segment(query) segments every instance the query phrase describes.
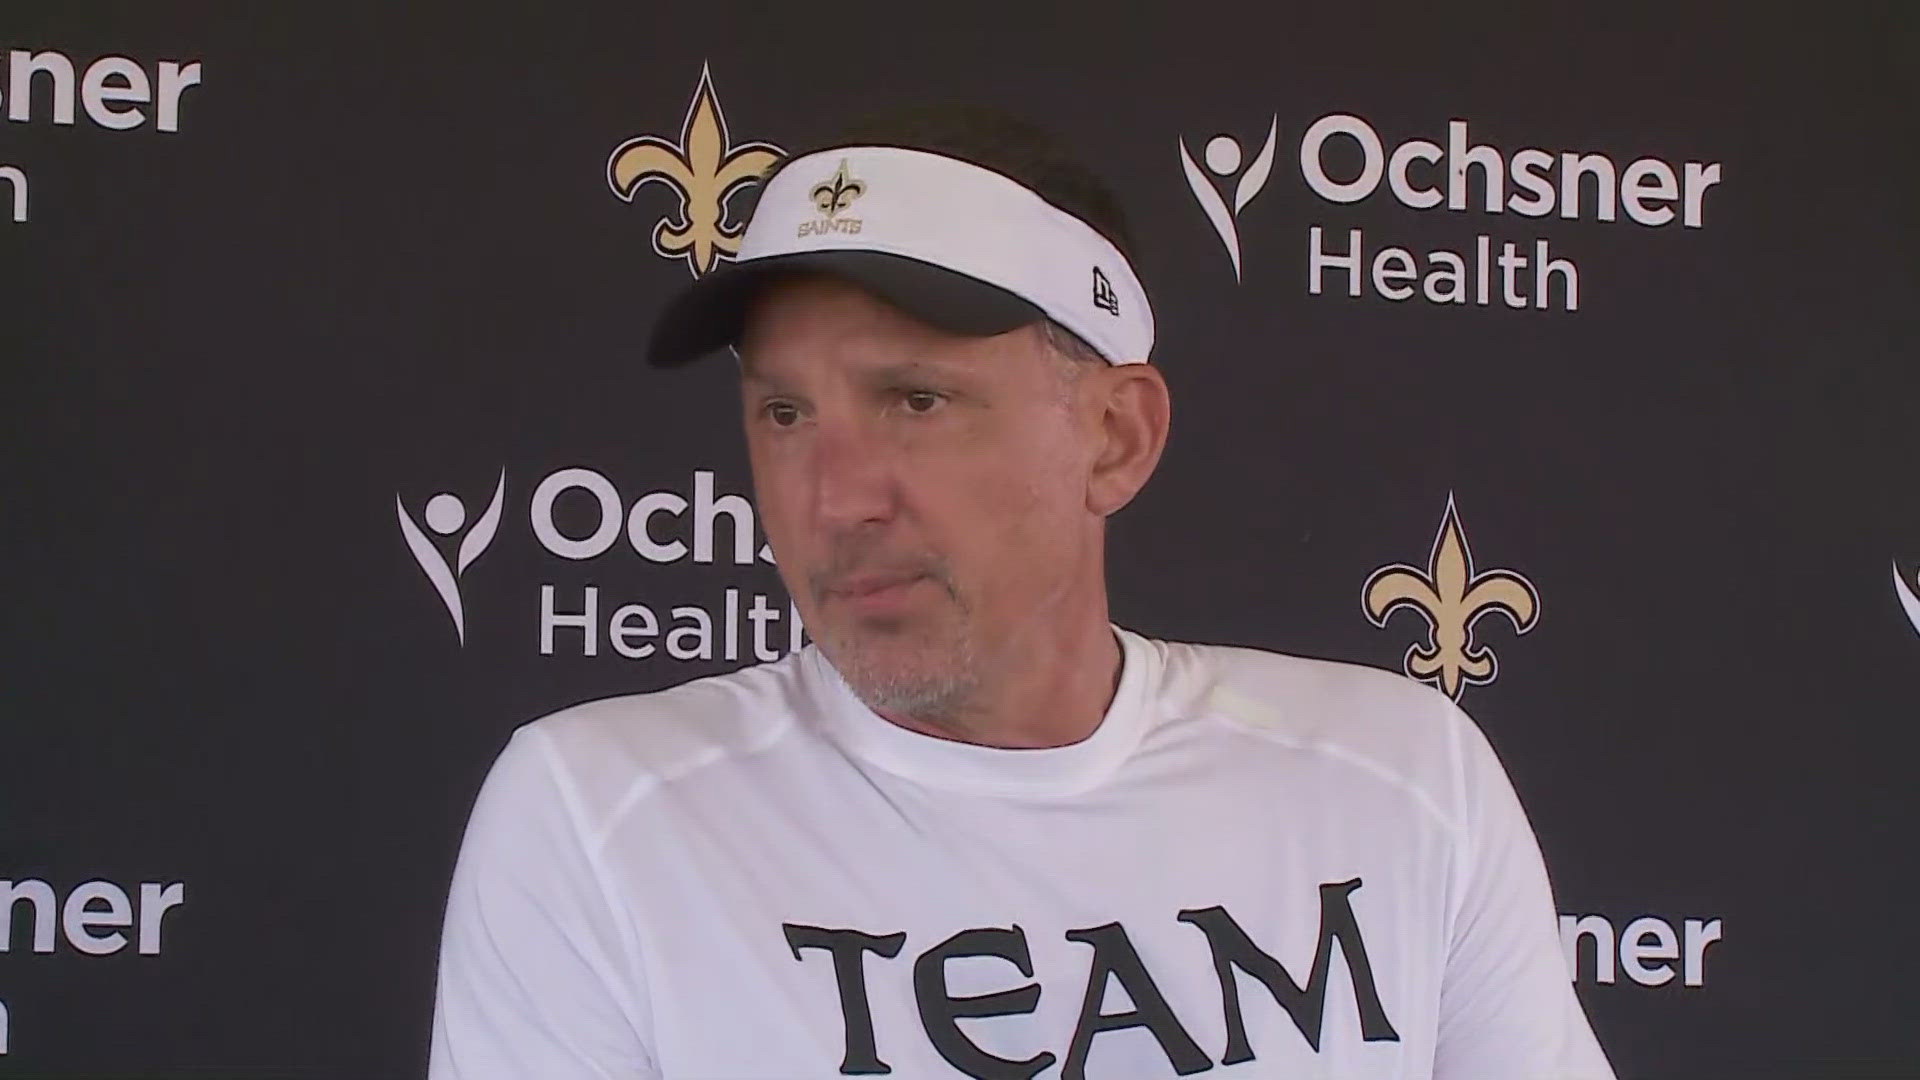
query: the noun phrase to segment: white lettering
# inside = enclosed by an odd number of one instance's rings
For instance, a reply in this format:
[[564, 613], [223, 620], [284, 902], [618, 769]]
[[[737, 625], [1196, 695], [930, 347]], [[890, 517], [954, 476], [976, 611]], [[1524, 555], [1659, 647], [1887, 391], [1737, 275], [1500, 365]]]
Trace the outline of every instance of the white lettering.
[[1411, 254], [1403, 248], [1390, 247], [1378, 252], [1372, 263], [1372, 277], [1375, 291], [1386, 298], [1397, 301], [1412, 298], [1415, 290], [1409, 285], [1399, 283], [1415, 280], [1417, 274]]
[[[609, 623], [609, 639], [615, 651], [622, 656], [632, 659], [643, 659], [656, 652], [656, 646], [651, 643], [634, 645], [628, 641], [629, 636], [647, 638], [655, 637], [658, 633], [658, 625], [651, 609], [641, 604], [628, 604], [617, 609]], [[629, 619], [639, 619], [640, 626], [629, 626]]]
[[[1558, 279], [1562, 311], [1578, 310], [1578, 270], [1570, 259], [1553, 257], [1546, 239], [1534, 240], [1532, 256], [1524, 254], [1521, 242], [1503, 241], [1496, 253], [1490, 236], [1477, 235], [1472, 255], [1438, 249], [1424, 253], [1425, 272], [1420, 269], [1420, 254], [1401, 247], [1383, 247], [1372, 256], [1365, 273], [1361, 273], [1365, 237], [1360, 229], [1348, 229], [1348, 251], [1328, 250], [1322, 226], [1309, 227], [1309, 294], [1320, 295], [1329, 288], [1328, 271], [1347, 271], [1347, 296], [1361, 297], [1368, 281], [1378, 296], [1398, 303], [1416, 296], [1415, 277], [1419, 277], [1418, 293], [1433, 303], [1462, 304], [1468, 303], [1467, 261], [1472, 257], [1474, 303], [1490, 306], [1497, 290], [1501, 302], [1511, 309], [1548, 308], [1553, 286]], [[1525, 273], [1531, 261], [1535, 272], [1530, 276]]]
[[1650, 158], [1643, 158], [1629, 165], [1622, 177], [1621, 200], [1629, 218], [1637, 223], [1648, 226], [1657, 226], [1665, 224], [1674, 218], [1674, 210], [1664, 206], [1649, 206], [1651, 202], [1671, 200], [1679, 196], [1678, 182], [1671, 167], [1664, 162]]
[[1477, 165], [1482, 169], [1484, 180], [1484, 210], [1489, 213], [1500, 213], [1504, 202], [1504, 166], [1502, 157], [1496, 149], [1486, 145], [1467, 146], [1467, 121], [1451, 120], [1448, 126], [1448, 209], [1461, 212], [1467, 208], [1468, 168]]
[[[124, 102], [142, 104], [149, 103], [151, 90], [147, 74], [135, 61], [122, 57], [110, 56], [98, 59], [87, 68], [82, 78], [81, 98], [88, 116], [99, 126], [114, 130], [127, 130], [141, 125], [145, 120], [145, 113], [137, 108], [114, 108], [113, 103]], [[109, 85], [108, 79], [116, 80], [117, 85]]]
[[1580, 939], [1589, 937], [1593, 942], [1593, 982], [1609, 986], [1615, 982], [1615, 957], [1633, 984], [1655, 988], [1671, 981], [1675, 973], [1671, 961], [1680, 960], [1684, 986], [1704, 986], [1704, 955], [1708, 947], [1721, 939], [1722, 922], [1718, 919], [1684, 919], [1684, 935], [1676, 935], [1671, 921], [1653, 916], [1636, 917], [1616, 938], [1612, 922], [1601, 915], [1577, 916], [1564, 914], [1558, 917], [1564, 957], [1571, 980], [1580, 981]]
[[[580, 560], [593, 558], [605, 552], [619, 535], [622, 519], [619, 496], [611, 482], [597, 472], [582, 468], [561, 469], [543, 479], [533, 494], [530, 511], [531, 523], [537, 538], [548, 551], [564, 558]], [[560, 494], [575, 488], [586, 490], [598, 500], [600, 512], [599, 520], [592, 534], [584, 539], [574, 539], [561, 533], [552, 518], [554, 504]]]
[[[673, 607], [665, 621], [656, 613], [663, 610], [640, 602], [615, 606], [604, 627], [613, 652], [626, 659], [644, 660], [662, 653], [674, 660], [715, 660], [771, 662], [782, 656], [777, 625], [785, 614], [789, 622], [786, 649], [797, 652], [803, 644], [798, 612], [789, 599], [784, 610], [773, 606], [771, 596], [730, 585], [710, 602]], [[579, 630], [581, 656], [597, 656], [601, 588], [585, 586], [580, 612], [558, 612], [555, 585], [541, 585], [541, 655], [555, 655], [561, 630]]]
[[1595, 216], [1598, 221], [1609, 222], [1615, 220], [1615, 169], [1612, 161], [1603, 155], [1594, 154], [1582, 155], [1568, 153], [1561, 155], [1561, 216], [1565, 219], [1577, 219], [1580, 215], [1580, 177], [1587, 175], [1595, 177], [1598, 208]]
[[1559, 919], [1563, 948], [1570, 977], [1573, 981], [1578, 981], [1579, 940], [1587, 936], [1593, 941], [1594, 981], [1602, 985], [1612, 985], [1615, 980], [1615, 938], [1613, 926], [1604, 916], [1596, 915], [1579, 916], [1561, 915]]
[[739, 595], [737, 588], [727, 588], [724, 595], [725, 617], [723, 621], [724, 639], [724, 658], [730, 661], [738, 659]]
[[[1428, 300], [1434, 302], [1464, 304], [1466, 300], [1464, 260], [1455, 253], [1442, 250], [1429, 252], [1427, 258], [1430, 265], [1439, 264], [1427, 274], [1422, 284], [1423, 293]], [[1438, 287], [1444, 282], [1448, 287], [1443, 291]]]
[[1388, 177], [1390, 189], [1402, 204], [1415, 209], [1426, 209], [1439, 205], [1444, 197], [1437, 188], [1416, 188], [1408, 177], [1407, 170], [1411, 160], [1418, 159], [1435, 165], [1441, 161], [1443, 152], [1441, 147], [1429, 141], [1416, 139], [1407, 141], [1395, 149], [1388, 162]]
[[[686, 660], [712, 660], [712, 622], [710, 617], [702, 608], [690, 606], [673, 607], [671, 614], [674, 619], [686, 618], [692, 620], [691, 625], [674, 627], [668, 633], [666, 646], [668, 654], [675, 659]], [[685, 643], [689, 639], [695, 640], [698, 644], [689, 645]]]
[[79, 77], [77, 96], [74, 61], [62, 53], [49, 51], [36, 53], [18, 49], [6, 52], [7, 84], [0, 96], [8, 120], [23, 123], [35, 120], [34, 75], [48, 76], [37, 84], [46, 87], [40, 116], [58, 125], [75, 124], [76, 97], [90, 120], [108, 130], [130, 130], [146, 124], [147, 114], [135, 105], [156, 104], [155, 124], [159, 132], [178, 132], [181, 98], [186, 90], [202, 82], [201, 62], [160, 61], [156, 66], [157, 82], [138, 61], [119, 55], [103, 56], [88, 64]]
[[159, 97], [157, 119], [157, 129], [163, 132], [177, 132], [179, 120], [179, 104], [181, 96], [188, 89], [201, 83], [202, 66], [200, 62], [192, 62], [183, 66], [173, 61], [163, 61], [158, 65], [159, 81]]
[[[94, 927], [124, 928], [134, 925], [135, 907], [125, 888], [106, 880], [91, 880], [72, 889], [62, 905], [47, 882], [35, 880], [0, 881], [0, 954], [10, 950], [15, 906], [21, 900], [29, 901], [33, 925], [32, 952], [49, 954], [56, 949], [55, 912], [60, 913], [60, 927], [71, 947], [91, 955], [107, 955], [121, 950], [128, 942], [124, 933], [96, 933]], [[138, 954], [155, 955], [162, 951], [162, 924], [168, 911], [185, 903], [185, 883], [144, 882], [138, 885]]]
[[[665, 564], [692, 558], [696, 563], [710, 564], [716, 561], [716, 524], [726, 517], [730, 530], [730, 560], [733, 565], [774, 564], [773, 552], [764, 542], [756, 549], [756, 515], [751, 501], [740, 494], [717, 494], [715, 473], [710, 470], [694, 471], [692, 499], [668, 489], [644, 493], [626, 510], [619, 492], [607, 476], [588, 468], [566, 468], [548, 475], [534, 490], [529, 510], [531, 525], [542, 546], [555, 555], [576, 560], [594, 559], [612, 548], [623, 527], [631, 549], [649, 562]], [[598, 503], [598, 516], [589, 535], [577, 537], [563, 533], [554, 519], [554, 506], [565, 494], [576, 489], [589, 493]], [[685, 538], [685, 525], [675, 528], [657, 521], [662, 516], [683, 521], [692, 516], [691, 545]]]
[[1362, 242], [1362, 231], [1356, 228], [1349, 230], [1349, 252], [1344, 255], [1329, 254], [1323, 250], [1322, 228], [1313, 225], [1310, 229], [1309, 258], [1309, 290], [1311, 295], [1320, 295], [1322, 291], [1322, 272], [1327, 267], [1344, 268], [1349, 275], [1348, 294], [1354, 297], [1361, 296], [1361, 283], [1360, 262]]
[[1526, 298], [1516, 292], [1516, 277], [1517, 271], [1525, 268], [1527, 260], [1522, 256], [1517, 255], [1515, 243], [1507, 242], [1502, 245], [1502, 251], [1497, 260], [1502, 272], [1503, 300], [1509, 307], [1516, 308], [1526, 307]]
[[1722, 920], [1685, 919], [1683, 923], [1685, 950], [1683, 961], [1683, 986], [1697, 987], [1704, 985], [1704, 954], [1708, 946], [1720, 940], [1722, 935]]
[[579, 615], [561, 615], [554, 610], [555, 588], [550, 584], [542, 584], [541, 589], [540, 649], [542, 655], [552, 655], [554, 650], [554, 633], [557, 628], [579, 628], [583, 634], [583, 655], [594, 656], [597, 652], [597, 630], [598, 588], [593, 586], [586, 586], [584, 596], [584, 609]]
[[[1657, 917], [1648, 916], [1636, 919], [1627, 925], [1620, 938], [1620, 954], [1621, 966], [1632, 980], [1643, 986], [1660, 986], [1674, 977], [1672, 966], [1664, 962], [1679, 958], [1678, 941], [1671, 924]], [[1648, 965], [1644, 962], [1649, 959], [1663, 962]]]
[[1699, 228], [1702, 224], [1702, 201], [1706, 189], [1719, 182], [1721, 178], [1721, 167], [1719, 163], [1706, 164], [1687, 162], [1684, 167], [1683, 227]]
[[55, 895], [51, 887], [43, 881], [30, 879], [17, 882], [0, 880], [0, 954], [10, 950], [14, 905], [21, 900], [27, 900], [31, 905], [34, 929], [32, 951], [36, 953], [51, 953], [55, 946]]
[[1537, 239], [1535, 245], [1534, 265], [1536, 273], [1534, 299], [1536, 308], [1545, 309], [1548, 305], [1548, 288], [1550, 275], [1560, 273], [1564, 289], [1563, 311], [1578, 311], [1578, 271], [1569, 260], [1562, 258], [1549, 258], [1549, 247], [1547, 239]]
[[[118, 931], [102, 934], [94, 933], [93, 927], [126, 927], [132, 925], [132, 907], [127, 893], [111, 881], [97, 880], [81, 884], [68, 894], [62, 909], [62, 925], [69, 944], [80, 951], [92, 955], [106, 955], [119, 951], [127, 942], [126, 936]], [[107, 904], [104, 911], [91, 910], [95, 901]]]
[[754, 512], [750, 503], [742, 496], [729, 494], [716, 499], [714, 495], [714, 473], [707, 470], [695, 470], [693, 559], [695, 563], [708, 564], [713, 563], [714, 525], [717, 515], [725, 514], [731, 517], [735, 565], [751, 565], [754, 559]]
[[[1372, 194], [1382, 176], [1384, 155], [1377, 133], [1361, 118], [1345, 114], [1333, 114], [1317, 120], [1304, 134], [1300, 150], [1300, 163], [1303, 175], [1312, 189], [1323, 198], [1336, 203], [1358, 202]], [[1355, 140], [1364, 155], [1362, 169], [1355, 179], [1343, 182], [1334, 180], [1325, 172], [1321, 159], [1323, 144], [1333, 135], [1343, 135]]]
[[658, 563], [671, 563], [686, 556], [689, 550], [683, 541], [676, 539], [664, 544], [654, 540], [651, 530], [651, 520], [657, 514], [662, 512], [675, 517], [683, 515], [689, 507], [685, 498], [671, 492], [659, 491], [644, 495], [634, 503], [628, 519], [628, 537], [636, 552], [651, 561]]
[[1539, 149], [1528, 148], [1517, 151], [1512, 160], [1511, 179], [1515, 187], [1523, 189], [1530, 197], [1524, 196], [1518, 192], [1509, 197], [1507, 205], [1510, 210], [1528, 216], [1546, 216], [1552, 212], [1554, 203], [1554, 189], [1552, 183], [1542, 172], [1553, 168], [1553, 156]]
[[0, 166], [0, 180], [6, 181], [10, 187], [12, 199], [12, 220], [16, 223], [26, 222], [28, 215], [28, 185], [24, 172], [15, 166]]
[[780, 612], [766, 606], [766, 599], [764, 595], [756, 594], [753, 599], [753, 603], [748, 612], [748, 617], [753, 626], [752, 634], [754, 659], [764, 662], [776, 660], [780, 657], [778, 651], [767, 644], [767, 622], [779, 620]]
[[51, 100], [54, 124], [69, 125], [74, 124], [74, 70], [71, 62], [65, 55], [55, 52], [29, 53], [20, 49], [9, 52], [9, 84], [7, 98], [8, 120], [27, 123], [32, 117], [32, 75], [45, 73], [52, 79]]
[[[1719, 163], [1686, 162], [1681, 168], [1655, 157], [1639, 158], [1621, 172], [1609, 155], [1525, 147], [1507, 157], [1495, 146], [1473, 142], [1468, 119], [1449, 119], [1444, 146], [1428, 139], [1411, 138], [1386, 151], [1377, 131], [1364, 119], [1349, 114], [1330, 114], [1315, 121], [1302, 135], [1298, 154], [1303, 177], [1315, 195], [1335, 203], [1355, 203], [1373, 196], [1383, 175], [1396, 201], [1417, 211], [1445, 205], [1451, 211], [1512, 212], [1532, 217], [1560, 216], [1573, 221], [1589, 210], [1594, 220], [1612, 222], [1623, 204], [1630, 220], [1655, 228], [1679, 217], [1688, 227], [1701, 228], [1704, 192], [1722, 179]], [[1348, 180], [1335, 178], [1327, 170], [1328, 145], [1337, 138], [1350, 139], [1362, 155], [1359, 173]], [[1414, 178], [1416, 163], [1444, 168], [1445, 192], [1431, 180]], [[1477, 199], [1471, 190], [1476, 183], [1482, 188]], [[1680, 202], [1678, 215], [1670, 204]]]
[[157, 955], [161, 950], [161, 934], [162, 920], [169, 910], [184, 903], [184, 882], [174, 882], [163, 886], [155, 881], [140, 884], [138, 953], [142, 955]]
[[1490, 246], [1490, 238], [1484, 234], [1476, 237], [1476, 272], [1477, 290], [1476, 301], [1480, 306], [1489, 304]]

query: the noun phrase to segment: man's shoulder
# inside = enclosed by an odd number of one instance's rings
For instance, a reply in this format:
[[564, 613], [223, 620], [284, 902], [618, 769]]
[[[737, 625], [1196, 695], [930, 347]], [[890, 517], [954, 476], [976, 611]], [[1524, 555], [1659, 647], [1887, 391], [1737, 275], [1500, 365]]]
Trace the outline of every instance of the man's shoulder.
[[1355, 662], [1322, 658], [1247, 646], [1163, 641], [1172, 663], [1192, 669], [1195, 690], [1207, 693], [1216, 705], [1228, 705], [1234, 715], [1278, 725], [1302, 735], [1350, 730], [1359, 722], [1431, 724], [1444, 720], [1454, 704], [1434, 688], [1395, 672]]
[[544, 743], [576, 784], [588, 788], [626, 787], [641, 777], [665, 782], [696, 769], [765, 748], [790, 730], [802, 697], [799, 653], [777, 661], [750, 666], [728, 673], [697, 678], [658, 690], [599, 698], [565, 707], [526, 723], [515, 737]]
[[1398, 673], [1361, 664], [1242, 646], [1163, 641], [1171, 687], [1188, 715], [1220, 721], [1239, 732], [1299, 751], [1341, 761], [1423, 787], [1443, 786], [1457, 759], [1461, 725], [1473, 723], [1444, 693]]

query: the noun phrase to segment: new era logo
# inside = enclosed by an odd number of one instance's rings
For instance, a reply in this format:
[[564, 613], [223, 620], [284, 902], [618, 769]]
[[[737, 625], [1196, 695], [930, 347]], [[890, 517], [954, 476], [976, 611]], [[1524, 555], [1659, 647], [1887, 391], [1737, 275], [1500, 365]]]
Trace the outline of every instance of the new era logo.
[[1118, 298], [1109, 280], [1099, 267], [1095, 266], [1093, 270], [1093, 302], [1095, 306], [1116, 316], [1120, 315]]

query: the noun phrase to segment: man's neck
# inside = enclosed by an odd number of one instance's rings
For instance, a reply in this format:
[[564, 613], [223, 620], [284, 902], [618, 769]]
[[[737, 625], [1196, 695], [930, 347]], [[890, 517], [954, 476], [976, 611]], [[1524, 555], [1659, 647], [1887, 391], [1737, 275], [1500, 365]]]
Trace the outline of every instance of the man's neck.
[[1001, 645], [996, 651], [1001, 663], [992, 665], [975, 694], [956, 712], [935, 718], [885, 712], [879, 714], [894, 724], [930, 736], [1001, 748], [1039, 748], [1063, 746], [1084, 740], [1099, 727], [1116, 692], [1123, 663], [1119, 644], [1102, 610], [1097, 619], [1078, 620], [1071, 633], [1061, 634], [1056, 627], [1033, 630]]

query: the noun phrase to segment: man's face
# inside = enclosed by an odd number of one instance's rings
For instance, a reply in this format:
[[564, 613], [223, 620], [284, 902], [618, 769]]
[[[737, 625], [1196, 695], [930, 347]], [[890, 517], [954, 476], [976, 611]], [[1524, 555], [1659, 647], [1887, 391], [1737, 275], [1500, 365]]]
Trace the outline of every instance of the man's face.
[[1088, 510], [1089, 434], [1074, 403], [1074, 383], [1035, 326], [990, 338], [959, 337], [921, 323], [849, 283], [807, 276], [776, 283], [757, 301], [741, 345], [744, 424], [760, 512], [781, 573], [810, 631], [835, 667], [870, 707], [933, 719], [953, 713], [1030, 626], [1043, 625], [1071, 590], [1100, 586], [1099, 517]]

